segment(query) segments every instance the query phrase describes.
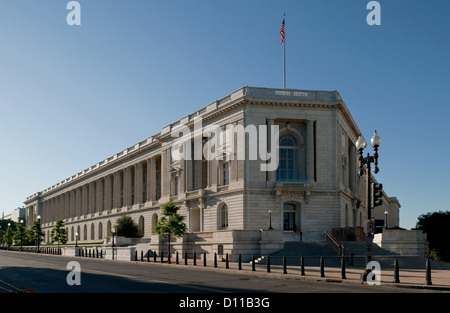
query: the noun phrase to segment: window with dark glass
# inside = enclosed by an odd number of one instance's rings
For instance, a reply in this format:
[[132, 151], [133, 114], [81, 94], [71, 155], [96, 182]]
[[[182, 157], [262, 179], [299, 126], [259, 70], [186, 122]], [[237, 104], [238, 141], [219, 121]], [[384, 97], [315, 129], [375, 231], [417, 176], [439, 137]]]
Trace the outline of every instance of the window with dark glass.
[[224, 162], [222, 168], [222, 184], [224, 185], [228, 185], [229, 183], [229, 164], [228, 162]]
[[221, 219], [221, 227], [222, 229], [226, 229], [228, 226], [228, 209], [226, 204], [222, 206], [220, 211]]
[[287, 231], [291, 230], [295, 230], [295, 210], [296, 208], [294, 204], [285, 203], [283, 206], [283, 229]]
[[296, 138], [292, 135], [288, 134], [285, 134], [279, 137], [279, 165], [277, 171], [277, 181], [298, 181], [299, 177], [298, 172], [298, 156], [299, 152], [298, 143]]

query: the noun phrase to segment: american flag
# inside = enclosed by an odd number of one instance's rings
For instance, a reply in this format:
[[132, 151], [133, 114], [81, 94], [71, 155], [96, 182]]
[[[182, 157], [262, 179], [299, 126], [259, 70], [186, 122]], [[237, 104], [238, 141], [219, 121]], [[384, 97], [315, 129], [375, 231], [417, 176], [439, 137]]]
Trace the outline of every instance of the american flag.
[[280, 31], [281, 39], [281, 44], [285, 43], [284, 42], [285, 36], [285, 18], [283, 13], [283, 20]]

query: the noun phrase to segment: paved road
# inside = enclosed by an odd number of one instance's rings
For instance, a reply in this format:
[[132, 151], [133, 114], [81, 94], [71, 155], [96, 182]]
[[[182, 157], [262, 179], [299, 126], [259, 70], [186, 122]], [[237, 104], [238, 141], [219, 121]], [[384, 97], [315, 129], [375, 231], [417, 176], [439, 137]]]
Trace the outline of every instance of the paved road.
[[[247, 274], [242, 274], [207, 271], [180, 266], [168, 266], [164, 264], [153, 263], [125, 262], [83, 258], [77, 258], [0, 250], [0, 280], [4, 282], [0, 287], [12, 289], [5, 283], [27, 289], [33, 289], [38, 293], [152, 293], [156, 292], [169, 293], [270, 293], [299, 293], [303, 292], [312, 293], [365, 293], [380, 292], [384, 293], [429, 292], [429, 290], [407, 289], [388, 286], [371, 286], [355, 284], [341, 284], [312, 281], [304, 281], [251, 276]], [[80, 266], [80, 276], [66, 267], [70, 261], [77, 261]], [[71, 282], [80, 277], [80, 285], [69, 285], [67, 281], [68, 275]]]

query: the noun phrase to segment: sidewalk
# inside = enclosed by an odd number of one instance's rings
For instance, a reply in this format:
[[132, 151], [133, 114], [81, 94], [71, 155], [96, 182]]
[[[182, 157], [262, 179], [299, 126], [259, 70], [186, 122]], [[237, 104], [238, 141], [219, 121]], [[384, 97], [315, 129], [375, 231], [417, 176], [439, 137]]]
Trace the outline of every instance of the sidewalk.
[[[242, 270], [238, 270], [238, 263], [230, 262], [228, 270], [224, 262], [218, 262], [216, 269], [209, 263], [205, 268], [199, 261], [195, 267], [190, 261], [188, 267], [195, 269], [202, 270], [217, 271], [258, 276], [285, 279], [310, 280], [334, 283], [344, 283], [363, 284], [361, 275], [364, 271], [360, 268], [347, 267], [345, 271], [345, 279], [341, 279], [341, 267], [325, 267], [324, 270], [325, 277], [321, 277], [319, 266], [305, 266], [305, 276], [302, 276], [300, 266], [288, 266], [286, 274], [283, 273], [283, 267], [279, 265], [271, 265], [269, 274], [265, 265], [255, 265], [255, 271], [252, 271], [252, 267], [249, 263], [242, 264]], [[399, 276], [400, 283], [393, 283], [394, 279], [394, 273], [393, 269], [381, 270], [381, 285], [386, 285], [404, 288], [416, 288], [442, 290], [448, 290], [450, 293], [450, 265], [447, 264], [448, 269], [433, 269], [433, 264], [431, 270], [431, 285], [426, 285], [426, 269], [399, 269]], [[165, 263], [169, 266], [186, 266], [184, 265], [169, 264]]]

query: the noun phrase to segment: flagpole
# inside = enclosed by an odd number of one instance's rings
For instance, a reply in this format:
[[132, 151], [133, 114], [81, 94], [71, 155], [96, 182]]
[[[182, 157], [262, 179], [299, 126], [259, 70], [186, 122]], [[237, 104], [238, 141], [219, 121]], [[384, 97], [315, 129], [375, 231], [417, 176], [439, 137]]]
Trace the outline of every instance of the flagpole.
[[[286, 48], [285, 50], [286, 43], [286, 39], [285, 30], [284, 32], [283, 49], [283, 89], [286, 89]], [[285, 25], [285, 13], [283, 13], [283, 19]]]

